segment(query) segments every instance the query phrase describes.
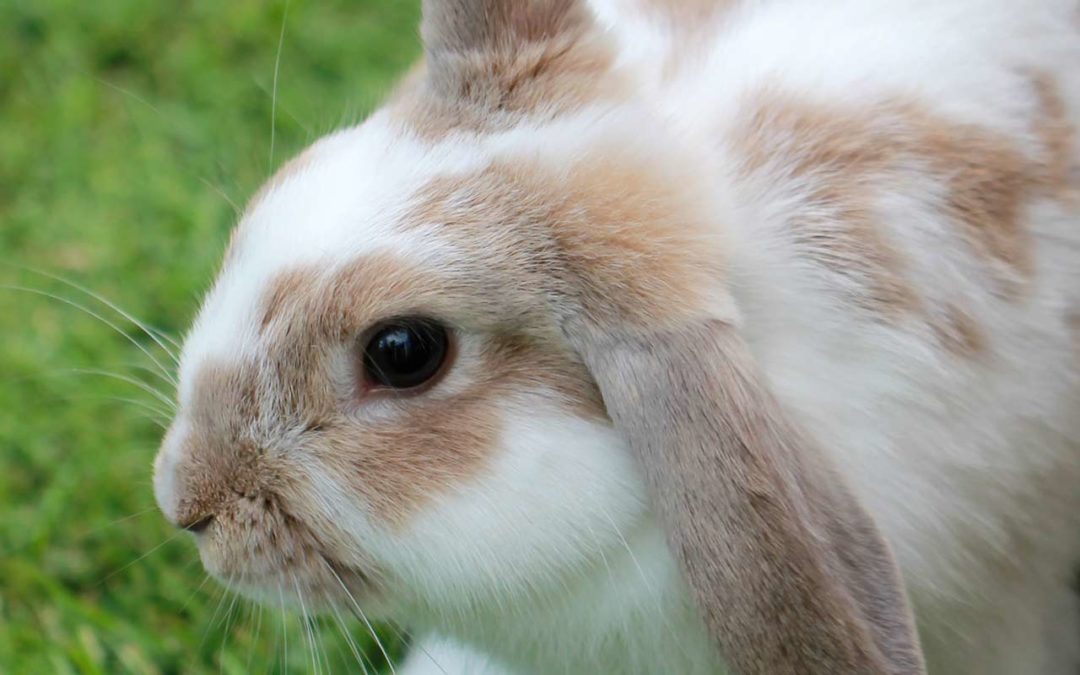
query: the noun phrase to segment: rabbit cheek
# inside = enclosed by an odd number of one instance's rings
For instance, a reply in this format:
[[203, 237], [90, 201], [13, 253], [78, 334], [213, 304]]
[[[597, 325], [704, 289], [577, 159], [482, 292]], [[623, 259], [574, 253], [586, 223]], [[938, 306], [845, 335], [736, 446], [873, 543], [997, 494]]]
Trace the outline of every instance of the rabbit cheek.
[[362, 498], [377, 522], [397, 532], [405, 528], [414, 516], [447, 491], [476, 480], [500, 449], [507, 403], [535, 398], [555, 400], [574, 415], [590, 419], [606, 419], [599, 395], [583, 368], [555, 349], [520, 336], [490, 336], [469, 365], [469, 381], [462, 390], [446, 397], [417, 402], [403, 417], [361, 425], [333, 427], [322, 433], [323, 455], [330, 475], [345, 476], [350, 490]]

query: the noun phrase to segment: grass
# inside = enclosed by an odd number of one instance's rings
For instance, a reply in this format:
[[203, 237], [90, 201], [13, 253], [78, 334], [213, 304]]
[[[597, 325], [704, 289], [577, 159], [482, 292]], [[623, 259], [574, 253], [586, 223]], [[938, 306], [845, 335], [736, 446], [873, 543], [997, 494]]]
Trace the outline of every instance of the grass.
[[[113, 312], [68, 285], [17, 267], [33, 266], [85, 285], [172, 336], [182, 334], [218, 264], [236, 210], [275, 166], [323, 133], [368, 113], [417, 54], [418, 3], [411, 0], [294, 0], [290, 3], [250, 0], [153, 3], [140, 0], [4, 0], [0, 10], [0, 673], [194, 673], [311, 672], [319, 665], [333, 672], [359, 671], [337, 625], [320, 620], [323, 650], [307, 648], [300, 620], [238, 602], [204, 578], [193, 543], [173, 532], [153, 507], [149, 468], [161, 433], [155, 420], [163, 404], [146, 390], [99, 370], [160, 385], [140, 347], [167, 360], [153, 342]], [[380, 660], [361, 624], [349, 628], [367, 657]], [[117, 332], [69, 302], [99, 311], [121, 328]], [[279, 38], [281, 43], [276, 112], [272, 103]]]

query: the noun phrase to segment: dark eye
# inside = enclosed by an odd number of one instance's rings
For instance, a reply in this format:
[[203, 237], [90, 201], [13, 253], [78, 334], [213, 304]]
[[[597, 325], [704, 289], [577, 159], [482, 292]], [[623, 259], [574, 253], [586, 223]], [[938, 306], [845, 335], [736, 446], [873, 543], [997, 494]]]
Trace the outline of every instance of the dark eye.
[[364, 376], [371, 384], [396, 389], [407, 389], [417, 387], [427, 382], [439, 372], [447, 357], [449, 338], [446, 328], [437, 322], [428, 319], [409, 318], [395, 320], [378, 327], [367, 343], [363, 356]]

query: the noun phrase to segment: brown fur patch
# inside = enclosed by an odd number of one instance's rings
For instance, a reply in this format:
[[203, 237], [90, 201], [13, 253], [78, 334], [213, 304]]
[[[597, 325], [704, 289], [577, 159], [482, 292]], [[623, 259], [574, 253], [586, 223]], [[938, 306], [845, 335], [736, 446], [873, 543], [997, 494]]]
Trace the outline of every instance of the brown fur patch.
[[1037, 198], [1060, 198], [1072, 150], [1072, 132], [1065, 120], [1063, 103], [1046, 80], [1035, 80], [1041, 102], [1032, 119], [1033, 131], [1046, 147], [1045, 155], [1027, 153], [1012, 140], [977, 126], [949, 121], [909, 102], [887, 101], [865, 109], [844, 109], [808, 104], [771, 92], [757, 96], [749, 106], [745, 122], [730, 135], [744, 160], [743, 173], [748, 177], [763, 171], [786, 172], [793, 181], [805, 183], [806, 200], [791, 223], [792, 233], [807, 258], [857, 285], [856, 303], [883, 317], [896, 317], [918, 309], [921, 301], [908, 278], [903, 256], [889, 240], [885, 226], [876, 222], [875, 201], [914, 168], [925, 167], [947, 185], [944, 209], [975, 255], [986, 262], [989, 278], [1005, 296], [1015, 296], [1034, 269], [1032, 240], [1023, 223], [1023, 206]]
[[432, 226], [477, 260], [483, 260], [489, 277], [493, 275], [514, 313], [533, 306], [535, 316], [549, 317], [552, 303], [568, 303], [594, 313], [632, 317], [644, 325], [657, 325], [707, 313], [710, 292], [723, 282], [725, 251], [710, 213], [701, 204], [704, 187], [687, 166], [660, 168], [617, 148], [605, 148], [574, 164], [556, 169], [522, 161], [498, 162], [477, 173], [432, 181], [422, 192], [417, 207], [404, 221], [419, 226]]
[[812, 107], [769, 94], [754, 103], [744, 124], [731, 135], [744, 158], [743, 173], [748, 176], [763, 171], [787, 171], [794, 180], [805, 181], [808, 187], [805, 203], [797, 209], [790, 225], [795, 242], [807, 258], [844, 278], [853, 303], [876, 315], [893, 320], [919, 306], [919, 299], [907, 276], [905, 261], [890, 240], [887, 231], [875, 221], [872, 197], [876, 189], [875, 176], [887, 170], [896, 150], [881, 138], [873, 117], [851, 119], [838, 116], [835, 111]]
[[[182, 525], [212, 517], [200, 546], [207, 570], [235, 587], [261, 589], [283, 585], [287, 593], [302, 592], [318, 601], [338, 593], [342, 584], [369, 593], [375, 591], [382, 573], [369, 560], [358, 560], [358, 553], [342, 538], [336, 525], [313, 517], [299, 518], [296, 513], [308, 514], [307, 501], [315, 490], [303, 483], [301, 468], [294, 453], [284, 453], [253, 430], [273, 428], [278, 424], [265, 378], [255, 362], [231, 363], [208, 362], [197, 372], [183, 437], [173, 440], [183, 445], [176, 470], [177, 522]], [[334, 564], [336, 554], [351, 560], [348, 568]]]
[[1068, 110], [1057, 82], [1049, 75], [1042, 74], [1033, 76], [1032, 81], [1038, 100], [1038, 114], [1035, 121], [1035, 130], [1046, 154], [1047, 180], [1060, 192], [1063, 199], [1075, 207], [1080, 200], [1080, 183], [1076, 178], [1078, 170], [1074, 156], [1076, 145], [1076, 129], [1070, 120]]
[[865, 510], [826, 463], [826, 455], [793, 425], [772, 395], [735, 327], [715, 321], [701, 321], [673, 330], [625, 333], [610, 325], [600, 336], [572, 335], [601, 386], [613, 419], [641, 466], [654, 509], [709, 629], [733, 670], [760, 675], [815, 673], [924, 673], [918, 641], [897, 568], [888, 547]]
[[[483, 284], [472, 281], [469, 275], [443, 277], [411, 268], [408, 262], [389, 256], [369, 256], [327, 277], [311, 267], [282, 274], [264, 295], [263, 328], [273, 348], [269, 357], [278, 391], [276, 414], [297, 424], [316, 419], [319, 429], [312, 442], [339, 477], [343, 476], [370, 505], [381, 520], [396, 527], [406, 523], [409, 516], [445, 490], [476, 475], [498, 447], [504, 402], [518, 395], [553, 395], [558, 403], [577, 415], [606, 420], [602, 400], [579, 360], [544, 341], [499, 326], [506, 318], [497, 307], [485, 306]], [[479, 363], [460, 364], [469, 380], [464, 390], [443, 396], [437, 385], [431, 392], [382, 401], [396, 409], [392, 415], [363, 423], [361, 393], [351, 391], [344, 402], [331, 395], [333, 374], [327, 355], [344, 344], [352, 351], [361, 347], [353, 343], [364, 330], [382, 319], [410, 314], [441, 316], [485, 326], [469, 335], [483, 342]], [[341, 411], [356, 408], [360, 417]]]
[[940, 344], [948, 351], [958, 356], [970, 358], [983, 353], [987, 348], [986, 337], [978, 323], [969, 313], [954, 305], [948, 303], [943, 309], [943, 316], [931, 318], [929, 323]]

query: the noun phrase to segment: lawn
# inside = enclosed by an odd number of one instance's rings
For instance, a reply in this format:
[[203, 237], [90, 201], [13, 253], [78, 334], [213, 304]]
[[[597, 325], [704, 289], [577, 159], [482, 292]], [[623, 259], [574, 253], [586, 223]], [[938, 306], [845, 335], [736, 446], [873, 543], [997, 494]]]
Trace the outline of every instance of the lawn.
[[[319, 619], [313, 629], [320, 648], [311, 650], [300, 619], [253, 607], [206, 581], [191, 540], [174, 532], [154, 508], [149, 471], [161, 432], [159, 418], [172, 391], [153, 371], [155, 359], [168, 366], [169, 358], [152, 340], [114, 310], [62, 281], [25, 269], [29, 266], [80, 284], [172, 336], [181, 336], [214, 272], [238, 208], [275, 167], [322, 133], [363, 118], [417, 55], [418, 2], [411, 0], [340, 0], [147, 2], [143, 0], [0, 0], [0, 673], [206, 673], [360, 671], [337, 623]], [[379, 665], [378, 652], [359, 623], [347, 629], [367, 658]]]

